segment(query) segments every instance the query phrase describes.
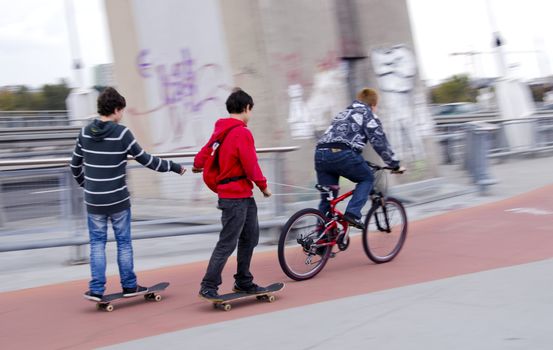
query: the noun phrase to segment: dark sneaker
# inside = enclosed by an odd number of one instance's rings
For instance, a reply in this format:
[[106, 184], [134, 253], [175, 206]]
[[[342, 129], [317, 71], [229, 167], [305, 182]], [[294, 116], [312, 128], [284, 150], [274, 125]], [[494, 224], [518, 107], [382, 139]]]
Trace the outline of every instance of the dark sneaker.
[[220, 301], [222, 300], [220, 296], [217, 292], [216, 290], [208, 289], [201, 289], [199, 293], [198, 294], [199, 297], [212, 301]]
[[148, 289], [149, 288], [138, 285], [136, 287], [132, 288], [123, 288], [123, 297], [130, 297], [138, 295], [145, 294], [148, 292]]
[[235, 283], [233, 287], [233, 291], [239, 293], [256, 294], [263, 293], [269, 291], [265, 288], [257, 285], [258, 284], [253, 283], [247, 287], [239, 286]]
[[363, 222], [359, 219], [348, 213], [345, 213], [342, 218], [352, 226], [362, 230], [366, 229], [365, 228], [365, 226]]
[[103, 295], [99, 294], [92, 293], [91, 291], [88, 291], [83, 294], [84, 298], [90, 300], [100, 302], [103, 297]]

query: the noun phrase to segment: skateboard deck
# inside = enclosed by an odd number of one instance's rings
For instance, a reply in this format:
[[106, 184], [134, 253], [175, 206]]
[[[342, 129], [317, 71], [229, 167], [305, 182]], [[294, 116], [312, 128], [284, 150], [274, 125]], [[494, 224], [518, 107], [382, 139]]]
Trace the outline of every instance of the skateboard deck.
[[124, 297], [122, 292], [104, 295], [101, 301], [92, 301], [96, 303], [97, 310], [103, 310], [109, 312], [114, 311], [114, 306], [110, 303], [116, 300], [123, 299], [128, 299], [136, 297], [143, 296], [145, 300], [150, 301], [154, 301], [158, 302], [162, 300], [161, 294], [155, 293], [164, 290], [169, 286], [170, 282], [162, 282], [150, 287], [147, 287], [149, 291], [132, 296], [128, 297]]
[[213, 303], [213, 307], [216, 309], [220, 309], [226, 311], [230, 311], [232, 307], [230, 303], [233, 301], [251, 297], [255, 297], [257, 300], [270, 302], [274, 302], [277, 298], [272, 294], [284, 289], [285, 284], [281, 282], [277, 283], [273, 283], [265, 288], [269, 289], [265, 292], [252, 294], [240, 292], [234, 292], [220, 295], [219, 299], [210, 299], [202, 297], [201, 298]]

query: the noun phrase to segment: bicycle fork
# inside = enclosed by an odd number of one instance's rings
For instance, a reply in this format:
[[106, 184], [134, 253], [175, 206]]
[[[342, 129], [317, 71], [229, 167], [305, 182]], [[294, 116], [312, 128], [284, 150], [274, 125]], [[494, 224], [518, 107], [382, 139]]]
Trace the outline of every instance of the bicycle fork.
[[[387, 209], [385, 203], [385, 199], [381, 197], [380, 201], [375, 201], [376, 205], [380, 205], [382, 209], [382, 213], [378, 213], [378, 209], [379, 208], [375, 209], [375, 219], [378, 231], [384, 232], [391, 233], [390, 224]], [[379, 216], [382, 215], [384, 220], [385, 226], [387, 228], [383, 228], [380, 222]]]

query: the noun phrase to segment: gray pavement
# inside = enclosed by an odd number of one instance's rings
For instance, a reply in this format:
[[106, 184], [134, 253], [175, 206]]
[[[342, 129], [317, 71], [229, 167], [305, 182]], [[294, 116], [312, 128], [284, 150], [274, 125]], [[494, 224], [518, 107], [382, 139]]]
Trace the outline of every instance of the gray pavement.
[[[455, 165], [441, 167], [441, 174], [447, 187], [456, 186], [464, 195], [445, 198], [439, 195], [435, 198], [442, 199], [421, 204], [416, 203], [408, 206], [408, 216], [411, 221], [466, 207], [478, 205], [503, 199], [553, 183], [553, 156], [526, 159], [513, 159], [504, 163], [493, 164], [490, 171], [491, 175], [498, 180], [498, 184], [491, 187], [489, 196], [479, 196], [464, 173]], [[66, 264], [72, 254], [72, 248], [64, 247], [36, 250], [0, 253], [0, 292], [15, 290], [72, 280], [89, 278], [89, 265], [78, 265], [74, 266]], [[136, 272], [146, 270], [196, 261], [207, 260], [217, 239], [217, 234], [199, 235], [140, 240], [134, 242]], [[275, 249], [275, 231], [263, 233], [258, 250]], [[115, 244], [111, 243], [107, 246], [108, 265], [107, 274], [117, 274], [115, 251]], [[316, 205], [316, 201], [300, 205]], [[430, 191], [440, 191], [439, 187]]]
[[520, 349], [546, 350], [553, 348], [553, 299], [551, 291], [553, 284], [553, 259], [465, 275], [326, 302], [271, 313], [208, 325], [141, 339], [105, 348], [110, 349], [218, 349], [372, 349], [403, 350], [407, 349], [448, 350], [484, 349], [489, 350]]

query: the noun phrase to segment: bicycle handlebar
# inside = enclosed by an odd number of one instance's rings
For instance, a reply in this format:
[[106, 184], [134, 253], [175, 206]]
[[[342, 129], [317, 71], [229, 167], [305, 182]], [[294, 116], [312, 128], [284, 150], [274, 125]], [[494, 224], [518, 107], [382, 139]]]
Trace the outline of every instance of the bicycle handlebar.
[[405, 171], [405, 169], [401, 167], [398, 169], [387, 166], [382, 166], [366, 161], [366, 162], [369, 166], [370, 167], [377, 171], [382, 170], [389, 170], [394, 174], [403, 174]]

